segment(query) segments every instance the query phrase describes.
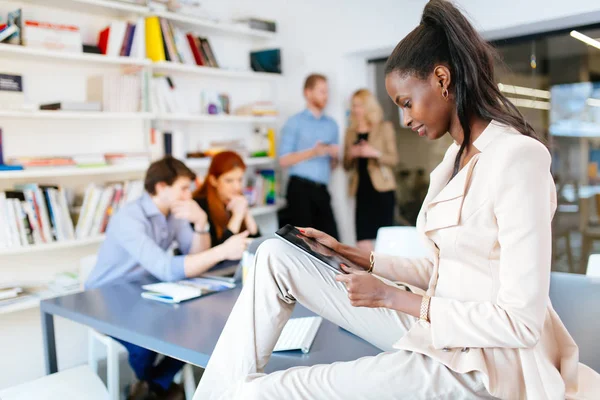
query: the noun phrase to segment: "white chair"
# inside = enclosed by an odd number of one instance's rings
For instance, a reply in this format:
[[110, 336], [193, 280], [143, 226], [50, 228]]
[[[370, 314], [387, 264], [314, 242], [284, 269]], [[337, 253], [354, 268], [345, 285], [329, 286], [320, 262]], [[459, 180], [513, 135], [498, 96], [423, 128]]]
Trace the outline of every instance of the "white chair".
[[406, 226], [396, 226], [392, 227], [383, 227], [378, 230], [375, 245], [375, 253], [414, 258], [426, 257], [428, 254], [426, 247], [418, 233], [416, 227]]
[[0, 391], [0, 399], [5, 400], [78, 400], [82, 399], [91, 400], [109, 400], [109, 394], [103, 383], [99, 378], [87, 365], [82, 366], [62, 371], [19, 385], [6, 389]]
[[[128, 352], [123, 345], [110, 337], [96, 331], [90, 328], [88, 331], [88, 364], [93, 372], [98, 373], [98, 359], [96, 349], [97, 342], [105, 346], [106, 354], [107, 384], [110, 400], [120, 400], [121, 396], [120, 389], [120, 382], [119, 378], [120, 374], [119, 365], [120, 354]], [[175, 378], [176, 382], [183, 384], [184, 389], [187, 399], [192, 399], [196, 388], [192, 365], [186, 364], [183, 369]], [[80, 271], [79, 275], [83, 283], [86, 280], [97, 261], [97, 255], [93, 254], [83, 257], [80, 261]]]
[[593, 254], [589, 256], [586, 273], [586, 275], [592, 277], [600, 277], [600, 254]]

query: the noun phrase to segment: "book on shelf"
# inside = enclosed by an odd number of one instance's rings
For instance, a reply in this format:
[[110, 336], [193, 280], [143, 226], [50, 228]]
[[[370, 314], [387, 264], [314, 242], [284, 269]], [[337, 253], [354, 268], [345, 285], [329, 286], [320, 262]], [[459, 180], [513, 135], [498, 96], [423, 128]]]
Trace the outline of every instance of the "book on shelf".
[[71, 156], [30, 157], [15, 157], [7, 159], [8, 167], [17, 166], [18, 169], [24, 169], [29, 170], [51, 168], [82, 168], [105, 167], [109, 165], [124, 165], [134, 167], [144, 167], [148, 165], [149, 159], [148, 153], [144, 152], [138, 153], [116, 153], [94, 154], [86, 154]]
[[23, 45], [22, 38], [22, 9], [18, 9], [8, 13], [7, 20], [7, 27], [11, 27], [16, 31], [7, 38], [6, 37], [4, 41], [11, 44], [19, 45]]
[[76, 165], [72, 157], [56, 156], [51, 156], [45, 157], [13, 157], [8, 159], [7, 164], [12, 165], [19, 165], [27, 169], [32, 169], [54, 167], [75, 167]]
[[16, 25], [12, 25], [8, 26], [7, 24], [4, 24], [0, 25], [0, 43], [10, 40], [8, 39], [14, 35], [14, 34], [18, 32], [18, 28]]
[[35, 184], [28, 184], [16, 185], [14, 190], [8, 190], [0, 193], [0, 220], [6, 221], [0, 228], [0, 248], [10, 248], [56, 242], [74, 239], [74, 231], [65, 192], [61, 187]]
[[82, 53], [83, 49], [82, 37], [79, 27], [72, 25], [59, 24], [39, 21], [25, 20], [23, 26], [22, 39], [24, 46], [45, 49], [61, 52]]
[[119, 20], [111, 22], [111, 24], [100, 31], [98, 35], [98, 47], [102, 54], [113, 57], [131, 57], [141, 59], [146, 58], [146, 50], [143, 44], [145, 41], [145, 19], [139, 18], [135, 23]]
[[278, 115], [278, 111], [273, 102], [267, 101], [257, 101], [252, 103], [241, 106], [234, 110], [234, 114], [238, 115], [249, 116], [274, 116]]
[[208, 38], [199, 37], [190, 32], [184, 32], [181, 28], [174, 26], [168, 19], [152, 16], [146, 18], [146, 30], [145, 34], [146, 44], [146, 52], [149, 58], [155, 62], [167, 61], [189, 65], [206, 66], [218, 68], [220, 67]]
[[136, 153], [105, 153], [103, 156], [108, 166], [109, 165], [116, 165], [139, 166], [148, 166], [149, 162], [149, 157], [148, 153], [144, 152], [140, 152]]
[[251, 206], [257, 206], [272, 205], [276, 204], [276, 195], [277, 191], [276, 184], [275, 171], [271, 169], [265, 169], [263, 170], [258, 170], [249, 180], [249, 185], [244, 191], [245, 196], [247, 197], [248, 201]]
[[235, 23], [243, 25], [248, 27], [251, 29], [259, 30], [267, 32], [277, 32], [277, 25], [275, 21], [261, 19], [259, 18], [248, 17], [250, 18], [246, 18], [234, 20]]
[[25, 95], [23, 85], [23, 79], [22, 75], [2, 73], [0, 73], [0, 108], [9, 109], [21, 108], [25, 103]]
[[97, 236], [105, 232], [111, 216], [127, 203], [140, 197], [144, 193], [143, 181], [136, 180], [122, 182], [112, 183], [102, 186], [95, 184], [89, 184], [86, 188], [75, 229], [75, 236], [80, 239], [84, 238]]
[[104, 167], [108, 165], [105, 156], [101, 154], [86, 154], [84, 155], [79, 155], [73, 156], [73, 160], [78, 167], [85, 168], [91, 168]]
[[15, 287], [5, 287], [4, 289], [0, 289], [0, 292], [6, 291], [6, 292], [11, 294], [4, 298], [0, 297], [0, 312], [4, 308], [26, 302], [33, 299], [38, 298], [33, 288], [22, 286], [17, 286]]
[[56, 102], [50, 103], [40, 104], [40, 110], [54, 110], [73, 111], [96, 112], [102, 111], [102, 107], [101, 103], [97, 102], [80, 102], [62, 101], [60, 102]]

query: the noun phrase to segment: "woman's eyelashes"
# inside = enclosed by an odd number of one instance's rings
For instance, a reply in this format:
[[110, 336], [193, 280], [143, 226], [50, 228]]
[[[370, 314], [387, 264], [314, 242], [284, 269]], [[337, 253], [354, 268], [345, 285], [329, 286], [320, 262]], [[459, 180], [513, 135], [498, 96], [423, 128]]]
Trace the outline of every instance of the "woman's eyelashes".
[[403, 104], [402, 107], [405, 108], [410, 108], [412, 104], [410, 100], [406, 100]]

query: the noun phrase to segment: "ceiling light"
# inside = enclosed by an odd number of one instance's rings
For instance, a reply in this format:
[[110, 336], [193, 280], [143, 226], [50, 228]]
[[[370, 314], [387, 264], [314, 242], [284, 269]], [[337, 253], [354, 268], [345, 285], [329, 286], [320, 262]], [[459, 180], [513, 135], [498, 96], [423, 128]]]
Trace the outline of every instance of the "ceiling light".
[[550, 91], [518, 86], [510, 85], [499, 83], [498, 86], [500, 91], [502, 92], [520, 95], [544, 99], [550, 99], [551, 95], [550, 96]]
[[570, 36], [598, 49], [600, 49], [600, 41], [599, 41], [581, 33], [575, 30], [574, 30], [570, 32]]
[[600, 107], [600, 99], [590, 98], [588, 98], [586, 102], [589, 106], [598, 107]]
[[512, 102], [515, 106], [519, 107], [546, 110], [550, 110], [551, 106], [550, 102], [546, 101], [541, 101], [519, 98], [510, 98], [509, 96], [508, 100]]

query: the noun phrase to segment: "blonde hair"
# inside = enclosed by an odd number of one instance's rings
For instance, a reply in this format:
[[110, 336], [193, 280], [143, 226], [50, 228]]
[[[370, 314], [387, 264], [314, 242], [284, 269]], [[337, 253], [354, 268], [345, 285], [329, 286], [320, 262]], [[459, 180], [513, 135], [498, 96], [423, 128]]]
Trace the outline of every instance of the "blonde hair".
[[[371, 125], [371, 129], [377, 127], [383, 120], [383, 110], [381, 106], [376, 98], [370, 90], [362, 88], [358, 90], [353, 94], [351, 99], [353, 100], [357, 98], [362, 101], [364, 107], [366, 111], [365, 114], [366, 121]], [[350, 125], [352, 129], [357, 129], [358, 122], [352, 113], [350, 115]]]

